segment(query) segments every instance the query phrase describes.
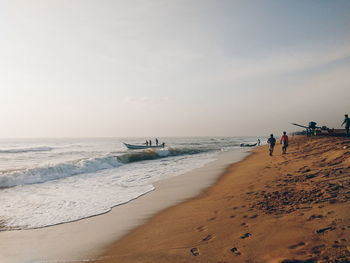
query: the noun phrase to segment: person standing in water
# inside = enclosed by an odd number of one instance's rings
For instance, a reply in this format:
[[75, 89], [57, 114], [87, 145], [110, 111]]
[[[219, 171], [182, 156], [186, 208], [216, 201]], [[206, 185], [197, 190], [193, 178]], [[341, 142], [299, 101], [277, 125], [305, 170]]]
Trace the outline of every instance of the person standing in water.
[[261, 142], [259, 138], [257, 141], [257, 146], [261, 146], [260, 145]]
[[350, 136], [349, 132], [350, 126], [350, 117], [349, 119], [348, 114], [343, 115], [345, 116], [345, 118], [342, 124], [341, 125], [342, 127], [345, 123], [346, 136]]
[[284, 130], [282, 137], [280, 138], [280, 142], [282, 145], [282, 153], [285, 154], [286, 154], [286, 152], [288, 145], [288, 136], [287, 136], [285, 131]]
[[147, 139], [145, 145], [148, 146], [149, 142], [148, 144], [148, 140]]
[[271, 134], [269, 140], [268, 138], [267, 142], [269, 146], [269, 154], [271, 157], [274, 149], [275, 143], [276, 145], [276, 140], [273, 136], [273, 134]]
[[149, 140], [149, 146], [152, 146], [152, 142], [153, 141]]
[[157, 146], [158, 146], [158, 142], [159, 143], [157, 138], [155, 139], [156, 145]]

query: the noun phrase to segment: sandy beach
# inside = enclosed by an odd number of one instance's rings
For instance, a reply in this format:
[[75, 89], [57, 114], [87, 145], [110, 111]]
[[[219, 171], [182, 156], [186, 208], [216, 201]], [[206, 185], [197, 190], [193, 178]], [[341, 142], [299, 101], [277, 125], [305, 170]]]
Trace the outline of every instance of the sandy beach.
[[269, 262], [273, 263], [302, 262], [350, 262], [350, 215], [349, 211], [350, 189], [350, 140], [343, 138], [321, 137], [293, 137], [286, 155], [281, 155], [281, 147], [277, 145], [273, 157], [267, 155], [267, 145], [255, 149], [253, 154], [241, 161], [230, 166], [216, 184], [203, 192], [198, 197], [162, 211], [145, 224], [135, 229], [119, 240], [108, 246], [97, 262], [206, 262]]

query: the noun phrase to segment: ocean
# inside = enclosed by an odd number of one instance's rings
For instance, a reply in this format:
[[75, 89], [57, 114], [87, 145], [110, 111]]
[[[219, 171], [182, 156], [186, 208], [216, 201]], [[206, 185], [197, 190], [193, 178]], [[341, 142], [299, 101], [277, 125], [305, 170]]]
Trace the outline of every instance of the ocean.
[[182, 174], [203, 166], [208, 163], [215, 160], [220, 152], [238, 150], [241, 143], [255, 143], [259, 137], [194, 137], [182, 138], [159, 138], [160, 143], [165, 141], [166, 145], [165, 149], [139, 150], [128, 150], [123, 143], [140, 144], [144, 143], [147, 138], [121, 138], [57, 139], [0, 139], [0, 230], [7, 230], [26, 229], [44, 227], [74, 221], [108, 212], [115, 206], [127, 203], [155, 189], [154, 182]]

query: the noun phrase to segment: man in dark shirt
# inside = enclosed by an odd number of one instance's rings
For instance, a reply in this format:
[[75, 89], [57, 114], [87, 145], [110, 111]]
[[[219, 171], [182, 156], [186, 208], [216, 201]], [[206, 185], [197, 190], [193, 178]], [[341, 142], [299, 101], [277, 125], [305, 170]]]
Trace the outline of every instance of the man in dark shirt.
[[275, 143], [276, 145], [276, 140], [273, 136], [273, 134], [271, 134], [269, 140], [268, 138], [267, 142], [269, 146], [269, 154], [271, 157], [274, 149]]
[[348, 114], [345, 114], [345, 118], [342, 124], [341, 125], [342, 127], [345, 123], [346, 135], [347, 136], [349, 136], [350, 122], [350, 117], [349, 119]]

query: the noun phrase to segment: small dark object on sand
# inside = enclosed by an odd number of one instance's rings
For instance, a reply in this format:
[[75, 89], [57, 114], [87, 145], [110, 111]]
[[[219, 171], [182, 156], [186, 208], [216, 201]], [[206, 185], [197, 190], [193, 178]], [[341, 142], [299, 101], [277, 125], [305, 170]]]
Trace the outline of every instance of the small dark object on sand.
[[246, 233], [239, 238], [244, 239], [251, 236], [251, 234], [250, 233]]
[[240, 253], [236, 247], [234, 247], [230, 249], [232, 253], [233, 253], [237, 255], [241, 255], [241, 251]]
[[327, 228], [323, 228], [315, 231], [317, 232], [315, 233], [320, 234], [326, 232], [330, 230], [335, 230], [335, 228], [333, 227], [325, 227]]
[[193, 248], [190, 250], [191, 252], [194, 256], [198, 256], [199, 254], [199, 250], [197, 248]]

